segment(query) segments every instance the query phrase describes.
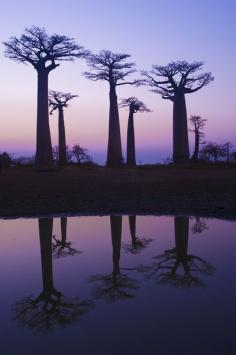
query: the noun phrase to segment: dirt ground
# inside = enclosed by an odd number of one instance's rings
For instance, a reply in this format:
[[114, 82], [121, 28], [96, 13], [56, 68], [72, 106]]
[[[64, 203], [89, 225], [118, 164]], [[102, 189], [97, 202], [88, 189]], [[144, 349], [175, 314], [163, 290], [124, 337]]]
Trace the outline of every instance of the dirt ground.
[[232, 167], [215, 167], [151, 167], [132, 169], [108, 169], [96, 167], [89, 168], [69, 167], [59, 170], [44, 172], [37, 172], [33, 168], [9, 170], [3, 171], [0, 176], [0, 217], [7, 217], [36, 216], [49, 214], [58, 215], [62, 214], [69, 215], [81, 215], [128, 213], [137, 214], [177, 214], [219, 217], [236, 219], [236, 169]]

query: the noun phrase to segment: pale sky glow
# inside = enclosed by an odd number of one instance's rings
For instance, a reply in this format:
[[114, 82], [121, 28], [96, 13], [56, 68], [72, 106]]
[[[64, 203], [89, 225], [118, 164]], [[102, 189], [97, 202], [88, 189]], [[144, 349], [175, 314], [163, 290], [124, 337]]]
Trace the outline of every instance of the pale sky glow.
[[[209, 0], [122, 0], [118, 1], [98, 0], [82, 1], [78, 0], [44, 1], [9, 1], [1, 4], [0, 23], [1, 28], [0, 37], [1, 42], [9, 39], [12, 35], [20, 36], [26, 26], [36, 25], [45, 28], [49, 34], [56, 33], [74, 37], [79, 44], [94, 52], [104, 49], [131, 54], [137, 68], [149, 70], [152, 64], [166, 64], [172, 60], [205, 61], [205, 71], [211, 71], [215, 78], [214, 82], [198, 92], [186, 96], [188, 115], [195, 114], [208, 119], [206, 130], [206, 140], [221, 143], [231, 141], [236, 147], [236, 101], [235, 97], [236, 61], [236, 2], [232, 0], [221, 1]], [[106, 82], [93, 82], [86, 79], [80, 74], [87, 69], [85, 61], [79, 60], [73, 63], [62, 63], [57, 69], [50, 73], [49, 82], [50, 89], [68, 92], [79, 95], [65, 111], [65, 120], [68, 145], [78, 143], [89, 149], [95, 160], [104, 163], [106, 157], [108, 122], [108, 86]], [[18, 155], [33, 155], [35, 148], [36, 114], [36, 72], [31, 65], [18, 64], [4, 57], [2, 42], [0, 48], [0, 68], [1, 72], [0, 99], [1, 110], [0, 117], [0, 151], [14, 152]], [[117, 88], [118, 97], [138, 96], [153, 112], [136, 115], [135, 124], [137, 155], [137, 161], [148, 162], [156, 162], [172, 154], [172, 103], [149, 91], [147, 87], [137, 88], [127, 86]], [[126, 147], [127, 110], [120, 108], [120, 120], [124, 156]], [[53, 145], [57, 144], [57, 112], [50, 119]]]

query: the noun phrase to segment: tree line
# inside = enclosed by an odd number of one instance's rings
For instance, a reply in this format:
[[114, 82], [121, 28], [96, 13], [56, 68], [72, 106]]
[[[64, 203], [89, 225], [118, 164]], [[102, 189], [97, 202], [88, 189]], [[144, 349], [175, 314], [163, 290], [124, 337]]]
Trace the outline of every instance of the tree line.
[[[134, 96], [118, 101], [117, 94], [117, 87], [127, 85], [137, 87], [143, 85], [148, 86], [152, 92], [159, 94], [164, 98], [173, 102], [173, 162], [178, 163], [184, 163], [190, 160], [186, 103], [185, 96], [198, 91], [212, 82], [214, 78], [211, 73], [202, 72], [203, 66], [202, 62], [189, 63], [185, 61], [177, 61], [169, 63], [165, 66], [155, 65], [148, 71], [141, 71], [141, 76], [133, 79], [133, 74], [139, 74], [135, 67], [135, 63], [130, 61], [130, 54], [117, 53], [107, 50], [102, 50], [98, 54], [94, 54], [75, 42], [73, 38], [56, 34], [48, 35], [44, 29], [34, 26], [26, 29], [20, 37], [12, 37], [4, 43], [6, 57], [17, 62], [31, 64], [37, 73], [37, 126], [35, 163], [38, 168], [50, 167], [53, 163], [53, 153], [49, 123], [49, 112], [58, 111], [58, 127], [59, 133], [58, 156], [58, 163], [63, 166], [67, 163], [65, 126], [64, 121], [64, 110], [72, 99], [78, 95], [48, 89], [48, 81], [50, 72], [58, 67], [64, 61], [73, 61], [78, 58], [86, 60], [89, 70], [84, 73], [85, 77], [93, 81], [106, 81], [109, 86], [109, 123], [106, 167], [119, 167], [123, 162], [119, 116], [119, 107], [129, 107], [129, 113], [127, 135], [127, 165], [132, 167], [136, 165], [135, 149], [134, 116], [137, 112], [151, 112], [144, 103]], [[195, 148], [192, 161], [198, 160], [199, 148], [203, 134], [202, 130], [207, 120], [194, 116], [190, 119], [192, 126], [191, 131], [195, 132]]]

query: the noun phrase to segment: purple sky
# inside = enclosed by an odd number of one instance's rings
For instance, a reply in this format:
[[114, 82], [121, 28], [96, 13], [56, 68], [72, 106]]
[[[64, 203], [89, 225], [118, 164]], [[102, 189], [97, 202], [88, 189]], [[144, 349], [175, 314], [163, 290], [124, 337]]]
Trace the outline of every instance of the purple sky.
[[[53, 33], [64, 34], [75, 38], [77, 42], [86, 48], [96, 52], [102, 49], [129, 53], [137, 65], [137, 69], [150, 69], [152, 64], [166, 64], [173, 60], [201, 60], [205, 62], [205, 70], [213, 73], [215, 81], [207, 87], [196, 93], [186, 96], [188, 115], [196, 114], [208, 119], [206, 130], [206, 140], [222, 143], [230, 141], [236, 146], [236, 102], [235, 98], [236, 60], [235, 38], [236, 34], [236, 2], [232, 0], [218, 2], [214, 0], [183, 0], [179, 1], [155, 0], [122, 0], [118, 2], [105, 0], [69, 1], [43, 1], [38, 2], [21, 0], [1, 3], [0, 21], [1, 25], [1, 42], [13, 35], [19, 36], [27, 26], [35, 25], [45, 27], [49, 34]], [[73, 63], [64, 63], [50, 74], [49, 84], [51, 89], [71, 92], [79, 95], [65, 112], [67, 139], [69, 145], [78, 143], [87, 148], [97, 162], [104, 163], [106, 155], [108, 123], [108, 87], [106, 82], [92, 82], [84, 78], [81, 74], [86, 68], [85, 62], [77, 61]], [[17, 64], [4, 57], [2, 43], [0, 53], [1, 82], [0, 89], [1, 110], [0, 123], [0, 151], [14, 152], [18, 155], [30, 155], [34, 153], [35, 147], [36, 113], [36, 73], [30, 65]], [[144, 102], [153, 112], [146, 114], [137, 114], [135, 122], [137, 154], [137, 161], [148, 162], [155, 162], [172, 155], [172, 103], [151, 92], [146, 88], [120, 87], [117, 94], [121, 98], [136, 96]], [[120, 109], [120, 119], [124, 156], [126, 147], [127, 110]], [[57, 114], [50, 117], [53, 145], [57, 144]], [[190, 133], [190, 141], [192, 145], [192, 137]]]

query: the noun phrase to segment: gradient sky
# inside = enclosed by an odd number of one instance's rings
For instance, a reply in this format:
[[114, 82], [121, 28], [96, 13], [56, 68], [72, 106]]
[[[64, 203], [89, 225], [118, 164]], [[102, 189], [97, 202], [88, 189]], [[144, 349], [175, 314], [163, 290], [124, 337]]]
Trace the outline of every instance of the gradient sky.
[[[137, 65], [137, 69], [150, 69], [152, 64], [160, 64], [164, 65], [173, 60], [205, 61], [205, 71], [211, 71], [215, 77], [215, 81], [198, 92], [187, 96], [187, 109], [189, 118], [192, 114], [200, 115], [208, 120], [206, 128], [206, 140], [221, 143], [230, 141], [236, 146], [236, 105], [235, 90], [236, 68], [236, 0], [219, 1], [211, 0], [121, 0], [117, 1], [99, 0], [65, 0], [51, 1], [9, 0], [1, 4], [0, 23], [0, 37], [1, 43], [13, 35], [19, 36], [25, 28], [34, 25], [45, 27], [48, 33], [64, 34], [74, 38], [87, 49], [97, 52], [101, 49], [109, 49], [113, 51], [130, 53]], [[65, 112], [67, 143], [71, 145], [77, 143], [89, 149], [95, 160], [104, 163], [106, 155], [108, 124], [108, 86], [106, 82], [93, 82], [86, 79], [81, 75], [86, 68], [86, 62], [79, 60], [73, 63], [61, 63], [60, 67], [50, 73], [49, 85], [51, 89], [71, 92], [79, 95]], [[36, 119], [36, 72], [31, 65], [18, 64], [4, 57], [2, 43], [0, 49], [0, 69], [1, 73], [0, 96], [1, 115], [0, 120], [0, 151], [14, 152], [18, 155], [30, 155], [34, 153], [35, 147]], [[146, 114], [137, 114], [135, 122], [136, 136], [137, 160], [143, 162], [155, 162], [172, 155], [172, 103], [149, 91], [147, 87], [137, 88], [125, 86], [118, 88], [118, 97], [136, 96], [143, 101], [153, 112]], [[127, 111], [121, 108], [120, 117], [123, 149], [125, 156], [126, 143]], [[53, 145], [57, 144], [57, 115], [53, 114], [50, 118]], [[190, 141], [192, 146], [192, 137], [190, 133]]]

